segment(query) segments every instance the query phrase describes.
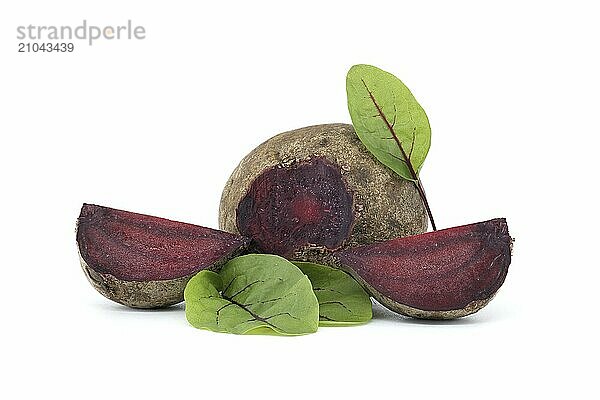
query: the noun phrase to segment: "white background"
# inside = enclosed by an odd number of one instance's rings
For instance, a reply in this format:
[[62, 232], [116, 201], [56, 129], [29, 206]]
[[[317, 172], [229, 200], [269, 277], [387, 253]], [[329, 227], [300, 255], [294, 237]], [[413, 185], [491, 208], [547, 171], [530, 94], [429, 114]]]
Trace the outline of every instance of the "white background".
[[[406, 2], [299, 2], [296, 6], [263, 2], [123, 1], [52, 1], [3, 1], [0, 10], [0, 81], [2, 297], [0, 397], [7, 399], [36, 398], [201, 398], [462, 398], [597, 398], [598, 342], [598, 188], [599, 103], [598, 14], [593, 2], [474, 1]], [[513, 261], [506, 282], [490, 305], [472, 317], [450, 322], [423, 322], [399, 317], [377, 306], [374, 321], [360, 327], [320, 329], [316, 334], [300, 337], [235, 336], [198, 330], [186, 324], [183, 305], [160, 311], [135, 311], [110, 302], [91, 289], [78, 264], [73, 225], [83, 201], [216, 227], [221, 188], [238, 161], [252, 148], [278, 132], [319, 123], [350, 121], [346, 108], [345, 73], [355, 63], [369, 63], [393, 72], [409, 86], [430, 117], [433, 145], [421, 174], [440, 228], [505, 216], [516, 242]], [[79, 25], [84, 18], [95, 25], [120, 25], [129, 19], [147, 29], [147, 39], [140, 41], [99, 41], [90, 47], [78, 41], [72, 54], [17, 54], [17, 25]]]

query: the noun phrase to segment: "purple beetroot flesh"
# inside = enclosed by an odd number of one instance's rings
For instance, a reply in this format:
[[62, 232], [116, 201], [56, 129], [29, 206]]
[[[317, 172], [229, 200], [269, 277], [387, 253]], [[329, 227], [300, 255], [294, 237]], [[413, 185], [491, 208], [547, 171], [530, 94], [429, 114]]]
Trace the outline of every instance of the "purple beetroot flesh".
[[488, 221], [346, 249], [335, 253], [336, 262], [363, 284], [370, 294], [392, 310], [407, 315], [421, 318], [446, 319], [461, 317], [476, 312], [488, 303], [505, 280], [511, 259], [511, 240], [505, 218]]
[[237, 209], [237, 227], [242, 235], [251, 237], [260, 251], [290, 257], [293, 251], [306, 245], [319, 246], [332, 250], [339, 248], [349, 236], [354, 220], [353, 194], [347, 188], [339, 168], [333, 165], [323, 158], [316, 157], [307, 161], [299, 163], [288, 168], [274, 167], [265, 171], [255, 179], [246, 195], [241, 200]]
[[185, 223], [84, 203], [78, 220], [77, 241], [84, 270], [93, 286], [105, 296], [120, 303], [136, 307], [158, 307], [176, 303], [182, 301], [185, 284], [198, 271], [209, 268], [216, 268], [235, 255], [247, 245], [247, 238], [221, 231]]

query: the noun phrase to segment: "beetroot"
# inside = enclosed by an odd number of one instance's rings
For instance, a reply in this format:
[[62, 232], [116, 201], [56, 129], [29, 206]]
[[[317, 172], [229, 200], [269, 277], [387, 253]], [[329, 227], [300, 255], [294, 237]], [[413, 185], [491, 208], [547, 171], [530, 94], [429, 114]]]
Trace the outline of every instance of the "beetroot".
[[449, 319], [465, 316], [476, 312], [488, 303], [505, 280], [511, 259], [511, 247], [512, 243], [505, 218], [493, 220], [362, 246], [340, 251], [334, 254], [335, 263], [358, 280], [371, 295], [391, 310], [413, 317], [433, 319]]
[[84, 203], [78, 220], [77, 239], [82, 266], [91, 284], [104, 296], [119, 303], [134, 307], [145, 308], [162, 307], [183, 301], [183, 291], [188, 280], [200, 270], [216, 268], [240, 252], [247, 244], [248, 240], [240, 236], [212, 229], [180, 222]]
[[351, 125], [339, 124], [329, 124], [307, 127], [280, 134], [266, 141], [247, 155], [233, 172], [223, 191], [219, 216], [219, 227], [224, 230], [251, 237], [258, 251], [277, 254], [295, 260], [319, 262], [331, 251], [352, 246], [422, 233], [427, 229], [427, 219], [423, 203], [413, 182], [405, 180], [374, 158], [360, 141]]
[[277, 254], [292, 260], [322, 263], [341, 268], [358, 280], [373, 297], [392, 310], [412, 317], [442, 319], [461, 317], [477, 311], [488, 303], [505, 279], [511, 257], [511, 241], [505, 219], [499, 219], [423, 234], [427, 227], [425, 208], [414, 183], [402, 178], [374, 158], [359, 140], [352, 126], [343, 124], [329, 124], [307, 127], [280, 134], [266, 141], [247, 155], [233, 172], [223, 191], [219, 212], [220, 231], [184, 223], [92, 205], [83, 205], [78, 223], [77, 239], [83, 268], [93, 286], [109, 299], [134, 307], [162, 307], [182, 301], [185, 284], [197, 272], [204, 269], [217, 269], [225, 262], [250, 248], [257, 252]]

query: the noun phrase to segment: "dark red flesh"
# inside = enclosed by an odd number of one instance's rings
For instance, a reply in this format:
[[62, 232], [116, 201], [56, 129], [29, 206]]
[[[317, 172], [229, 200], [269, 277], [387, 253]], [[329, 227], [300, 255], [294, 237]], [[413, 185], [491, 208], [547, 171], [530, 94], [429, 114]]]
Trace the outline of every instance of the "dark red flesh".
[[511, 259], [511, 240], [505, 219], [494, 219], [489, 221], [441, 230], [424, 234], [356, 247], [335, 253], [338, 261], [355, 273], [379, 293], [395, 302], [421, 310], [432, 311], [447, 311], [465, 308], [471, 301], [487, 299], [497, 291], [504, 281]]
[[316, 157], [309, 160], [286, 167], [274, 167], [265, 171], [254, 180], [248, 192], [238, 205], [236, 219], [238, 229], [241, 234], [252, 238], [260, 251], [289, 257], [293, 252], [307, 245], [323, 246], [331, 250], [339, 248], [349, 236], [354, 220], [353, 195], [348, 189], [343, 179], [340, 169], [324, 159]]
[[132, 281], [169, 280], [186, 276], [208, 267], [235, 252], [246, 244], [247, 240], [243, 237], [212, 229], [185, 223], [95, 205], [83, 204], [78, 222], [77, 240], [81, 255], [88, 266], [97, 272], [110, 274], [121, 280]]

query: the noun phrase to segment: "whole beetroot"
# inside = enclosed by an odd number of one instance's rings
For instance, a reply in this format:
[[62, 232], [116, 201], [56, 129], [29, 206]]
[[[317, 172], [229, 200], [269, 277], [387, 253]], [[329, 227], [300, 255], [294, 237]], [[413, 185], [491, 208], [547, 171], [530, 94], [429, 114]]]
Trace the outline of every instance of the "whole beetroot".
[[252, 238], [256, 250], [280, 255], [297, 260], [322, 261], [323, 254], [348, 247], [423, 233], [427, 228], [427, 219], [423, 203], [413, 183], [402, 178], [375, 159], [360, 141], [351, 125], [343, 124], [327, 124], [307, 127], [282, 133], [264, 142], [246, 156], [233, 172], [223, 191], [219, 213], [219, 224], [221, 229]]

